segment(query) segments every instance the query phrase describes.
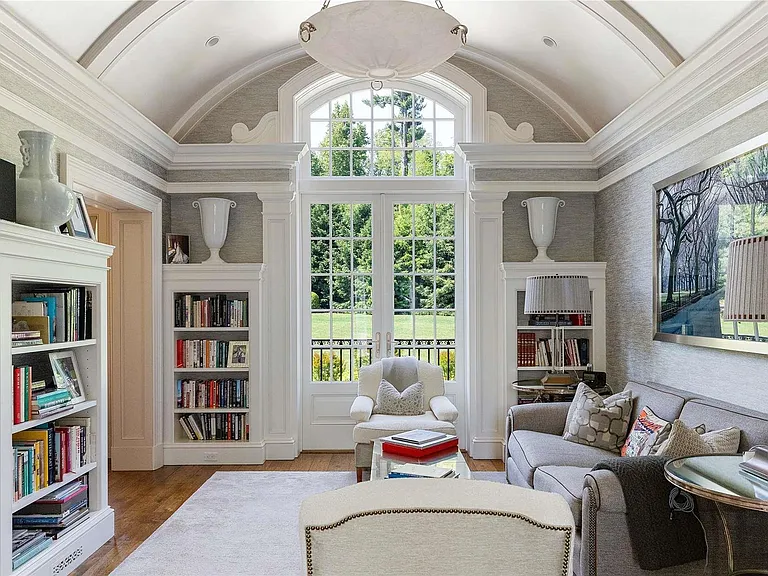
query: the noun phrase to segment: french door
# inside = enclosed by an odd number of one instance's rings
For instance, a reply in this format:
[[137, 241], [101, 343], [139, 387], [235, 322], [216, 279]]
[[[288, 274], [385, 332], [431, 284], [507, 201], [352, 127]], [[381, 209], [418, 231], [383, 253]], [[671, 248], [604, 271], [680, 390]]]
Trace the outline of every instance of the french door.
[[462, 318], [462, 195], [419, 196], [396, 194], [371, 195], [307, 196], [303, 198], [302, 237], [303, 255], [302, 352], [303, 450], [352, 448], [352, 422], [349, 417], [349, 409], [356, 395], [359, 369], [387, 356], [412, 356], [444, 368], [447, 393], [463, 413], [464, 398]]

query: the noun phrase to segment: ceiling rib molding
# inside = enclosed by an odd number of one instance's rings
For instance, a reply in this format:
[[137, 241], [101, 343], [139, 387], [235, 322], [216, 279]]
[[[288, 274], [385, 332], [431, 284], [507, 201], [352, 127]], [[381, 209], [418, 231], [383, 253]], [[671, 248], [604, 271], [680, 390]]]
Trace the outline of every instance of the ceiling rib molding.
[[80, 57], [78, 61], [84, 68], [88, 68], [100, 53], [114, 40], [117, 35], [144, 12], [156, 4], [158, 0], [147, 0], [135, 2], [103, 31]]
[[580, 0], [574, 2], [612, 32], [640, 57], [643, 62], [661, 79], [683, 62], [683, 58], [645, 19], [622, 0], [604, 0], [599, 2]]

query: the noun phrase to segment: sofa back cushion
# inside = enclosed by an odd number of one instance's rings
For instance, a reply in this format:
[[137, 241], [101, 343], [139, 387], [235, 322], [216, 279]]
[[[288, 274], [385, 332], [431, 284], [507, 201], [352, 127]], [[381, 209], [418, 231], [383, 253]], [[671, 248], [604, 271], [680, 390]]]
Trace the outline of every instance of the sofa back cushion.
[[645, 384], [629, 381], [623, 390], [631, 390], [634, 401], [633, 410], [630, 422], [634, 423], [642, 409], [647, 406], [661, 419], [671, 422], [679, 417], [685, 401], [692, 396], [690, 393], [651, 382]]
[[692, 427], [703, 423], [708, 431], [736, 427], [741, 430], [741, 440], [738, 451], [742, 452], [757, 444], [768, 444], [768, 415], [752, 411], [745, 408], [712, 399], [702, 398], [695, 398], [687, 401], [681, 411], [680, 418], [684, 423]]

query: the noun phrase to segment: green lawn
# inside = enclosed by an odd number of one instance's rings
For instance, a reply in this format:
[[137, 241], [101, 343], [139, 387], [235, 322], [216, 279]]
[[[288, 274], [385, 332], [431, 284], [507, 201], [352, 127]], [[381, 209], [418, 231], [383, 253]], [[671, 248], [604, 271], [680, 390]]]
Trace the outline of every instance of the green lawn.
[[[738, 325], [739, 334], [742, 336], [750, 335], [754, 335], [754, 324], [751, 322], [739, 322]], [[722, 334], [728, 334], [732, 335], [734, 332], [732, 321], [721, 320], [721, 330]], [[759, 335], [762, 337], [768, 337], [768, 323], [761, 322], [756, 325], [758, 325]]]
[[[411, 314], [396, 315], [394, 321], [394, 339], [407, 339], [412, 338], [421, 339], [434, 338], [432, 314], [418, 314], [410, 315]], [[330, 335], [330, 312], [312, 312], [312, 339], [328, 339]], [[352, 313], [333, 313], [333, 337], [340, 339], [349, 339], [351, 334]], [[437, 315], [436, 320], [437, 339], [455, 339], [455, 318], [452, 312], [450, 315]], [[372, 320], [370, 314], [360, 313], [355, 315], [355, 331], [354, 338], [359, 339], [372, 339]], [[414, 319], [415, 321], [415, 336], [414, 333]]]

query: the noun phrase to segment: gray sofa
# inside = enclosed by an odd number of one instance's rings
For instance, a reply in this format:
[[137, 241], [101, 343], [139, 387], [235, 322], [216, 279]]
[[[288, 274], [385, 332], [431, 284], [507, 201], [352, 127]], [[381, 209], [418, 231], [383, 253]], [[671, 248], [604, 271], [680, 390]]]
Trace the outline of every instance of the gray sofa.
[[[700, 514], [707, 530], [710, 559], [705, 571], [704, 562], [696, 562], [664, 570], [646, 571], [641, 569], [633, 556], [626, 520], [626, 504], [620, 484], [613, 472], [590, 470], [598, 461], [618, 455], [608, 451], [563, 440], [562, 436], [570, 402], [519, 405], [510, 408], [506, 422], [507, 453], [505, 463], [507, 481], [512, 484], [560, 494], [565, 498], [574, 516], [577, 534], [574, 556], [574, 575], [579, 576], [700, 576], [704, 573], [716, 575], [727, 573], [727, 567], [717, 563], [723, 558], [724, 537], [714, 507], [711, 503], [698, 499]], [[709, 431], [734, 426], [742, 429], [740, 452], [758, 444], [768, 444], [768, 415], [654, 383], [641, 384], [630, 381], [625, 388], [632, 391], [634, 400], [632, 422], [644, 406], [648, 406], [660, 417], [670, 421], [679, 418], [691, 427], [704, 423]], [[729, 509], [725, 515], [732, 517], [738, 516], [739, 531], [744, 534], [746, 526], [751, 527], [742, 539], [736, 534], [736, 554], [747, 555], [754, 561], [754, 529], [765, 534], [768, 514]]]

